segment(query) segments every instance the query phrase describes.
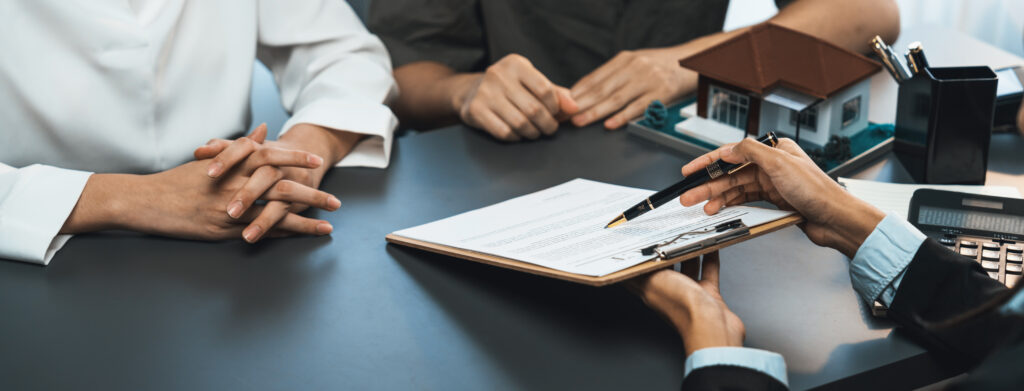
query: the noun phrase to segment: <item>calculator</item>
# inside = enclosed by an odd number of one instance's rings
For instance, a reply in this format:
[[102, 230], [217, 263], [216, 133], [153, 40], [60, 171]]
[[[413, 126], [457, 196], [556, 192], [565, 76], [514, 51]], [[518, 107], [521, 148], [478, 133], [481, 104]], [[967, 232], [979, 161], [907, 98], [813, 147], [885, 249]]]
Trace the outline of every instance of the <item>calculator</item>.
[[909, 221], [923, 233], [961, 256], [979, 263], [990, 277], [1011, 288], [1021, 280], [1024, 249], [1024, 200], [929, 189], [917, 189], [913, 195], [908, 216]]

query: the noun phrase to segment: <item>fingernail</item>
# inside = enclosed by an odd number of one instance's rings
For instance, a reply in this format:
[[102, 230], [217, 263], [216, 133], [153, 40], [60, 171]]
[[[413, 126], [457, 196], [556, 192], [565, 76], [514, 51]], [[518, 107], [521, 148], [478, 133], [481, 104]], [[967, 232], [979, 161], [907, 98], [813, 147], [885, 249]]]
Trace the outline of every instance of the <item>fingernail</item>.
[[259, 237], [262, 231], [262, 230], [257, 224], [248, 228], [243, 232], [243, 236], [246, 241], [250, 243], [254, 243]]
[[333, 196], [330, 196], [328, 200], [328, 207], [333, 210], [339, 208], [340, 208], [341, 204], [340, 200]]
[[323, 159], [320, 157], [316, 155], [311, 154], [307, 156], [307, 162], [311, 165], [319, 166], [323, 163]]
[[222, 164], [218, 162], [215, 162], [211, 163], [208, 169], [208, 176], [211, 177], [215, 177], [221, 173], [222, 168]]
[[322, 222], [316, 226], [316, 232], [319, 234], [323, 235], [330, 234], [333, 230], [333, 226], [330, 224], [326, 222]]
[[237, 218], [240, 216], [243, 206], [241, 201], [233, 201], [229, 206], [227, 212], [229, 216], [233, 218]]

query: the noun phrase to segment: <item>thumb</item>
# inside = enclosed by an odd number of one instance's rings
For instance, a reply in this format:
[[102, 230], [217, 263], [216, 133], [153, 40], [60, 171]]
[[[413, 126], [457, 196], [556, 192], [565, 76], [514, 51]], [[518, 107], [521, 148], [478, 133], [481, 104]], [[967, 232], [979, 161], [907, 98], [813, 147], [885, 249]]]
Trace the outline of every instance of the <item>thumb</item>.
[[264, 142], [267, 136], [267, 125], [264, 123], [262, 123], [247, 136], [245, 136], [260, 144]]
[[575, 114], [579, 111], [579, 107], [576, 101], [572, 97], [571, 92], [567, 88], [561, 87], [556, 87], [556, 94], [558, 98], [559, 110], [559, 114], [570, 116]]
[[717, 290], [719, 286], [719, 282], [720, 260], [718, 251], [714, 251], [703, 256], [701, 274], [701, 282], [710, 284]]

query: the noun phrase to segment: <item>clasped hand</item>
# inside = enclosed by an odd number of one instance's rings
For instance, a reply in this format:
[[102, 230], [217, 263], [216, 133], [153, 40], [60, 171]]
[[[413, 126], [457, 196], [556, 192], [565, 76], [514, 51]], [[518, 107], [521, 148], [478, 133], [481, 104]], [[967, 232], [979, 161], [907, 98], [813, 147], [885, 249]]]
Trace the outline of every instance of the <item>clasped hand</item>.
[[[296, 234], [324, 235], [331, 232], [333, 228], [328, 222], [304, 217], [296, 214], [310, 206], [330, 211], [336, 210], [341, 204], [337, 198], [316, 188], [319, 184], [320, 176], [315, 173], [325, 163], [323, 158], [308, 152], [284, 148], [280, 145], [265, 142], [267, 131], [266, 125], [261, 125], [249, 135], [233, 141], [219, 139], [211, 140], [207, 145], [197, 148], [194, 155], [198, 163], [205, 166], [206, 181], [210, 182], [207, 188], [218, 195], [221, 205], [211, 205], [214, 210], [227, 218], [211, 226], [215, 236], [235, 233], [239, 226], [245, 225], [240, 235], [248, 242], [253, 243], [268, 235], [277, 236]], [[266, 201], [261, 206], [257, 201]]]
[[453, 99], [452, 105], [464, 123], [485, 130], [493, 136], [504, 141], [517, 141], [555, 134], [561, 122], [569, 120], [576, 126], [585, 126], [607, 117], [603, 125], [610, 130], [620, 128], [633, 118], [640, 116], [653, 100], [674, 101], [693, 89], [696, 83], [695, 74], [678, 66], [676, 52], [666, 49], [646, 49], [621, 52], [608, 62], [584, 77], [570, 89], [554, 84], [525, 57], [515, 54], [508, 55], [489, 67]]

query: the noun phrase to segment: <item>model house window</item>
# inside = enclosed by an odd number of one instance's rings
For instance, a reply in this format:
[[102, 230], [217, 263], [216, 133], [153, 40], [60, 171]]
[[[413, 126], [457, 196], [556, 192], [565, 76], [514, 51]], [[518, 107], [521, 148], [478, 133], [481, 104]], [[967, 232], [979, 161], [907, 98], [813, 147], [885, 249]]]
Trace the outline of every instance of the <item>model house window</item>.
[[842, 127], [846, 127], [856, 122], [859, 118], [861, 98], [862, 97], [858, 96], [843, 103], [842, 110]]
[[[817, 107], [810, 107], [812, 108], [805, 109], [799, 117], [800, 129], [809, 131], [816, 132], [817, 116]], [[798, 113], [794, 110], [790, 110], [790, 115], [789, 124], [795, 127], [797, 124], [797, 117]]]
[[742, 130], [746, 130], [747, 124], [749, 101], [747, 96], [719, 87], [712, 85], [709, 89], [709, 117], [713, 120]]

